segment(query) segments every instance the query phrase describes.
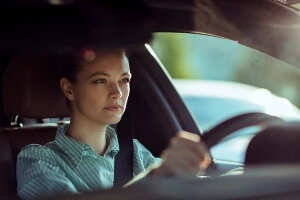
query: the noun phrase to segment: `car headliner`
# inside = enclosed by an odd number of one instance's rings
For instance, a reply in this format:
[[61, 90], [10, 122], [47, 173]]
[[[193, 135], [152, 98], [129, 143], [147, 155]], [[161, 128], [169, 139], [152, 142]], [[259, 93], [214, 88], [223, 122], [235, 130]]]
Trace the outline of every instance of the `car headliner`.
[[[124, 46], [128, 48], [135, 47], [150, 41], [152, 32], [170, 31], [181, 32], [194, 32], [214, 35], [237, 41], [241, 44], [251, 47], [298, 67], [300, 63], [296, 60], [300, 57], [298, 49], [299, 45], [300, 21], [296, 10], [272, 0], [194, 0], [147, 0], [142, 1], [130, 0], [122, 3], [102, 0], [94, 1], [83, 1], [77, 0], [69, 1], [44, 1], [30, 0], [24, 1], [20, 0], [8, 1], [1, 1], [1, 9], [8, 15], [0, 19], [2, 30], [0, 34], [0, 50], [19, 51], [28, 51], [28, 46], [34, 51], [40, 53], [67, 53], [75, 49], [89, 44], [99, 48]], [[50, 5], [50, 2], [56, 2], [64, 5]], [[23, 30], [19, 31], [18, 26], [22, 26]], [[283, 49], [286, 45], [288, 48]]]

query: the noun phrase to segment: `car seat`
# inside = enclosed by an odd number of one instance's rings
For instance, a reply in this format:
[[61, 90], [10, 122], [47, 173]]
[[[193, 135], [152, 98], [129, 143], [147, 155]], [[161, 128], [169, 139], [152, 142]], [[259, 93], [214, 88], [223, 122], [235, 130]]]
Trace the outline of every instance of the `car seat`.
[[[15, 120], [16, 116], [35, 119], [50, 118], [61, 118], [69, 116], [68, 109], [65, 102], [65, 98], [59, 87], [59, 75], [56, 66], [56, 60], [50, 57], [44, 58], [37, 56], [13, 56], [3, 76], [2, 97], [3, 95], [3, 107], [5, 114]], [[1, 198], [8, 199], [18, 199], [16, 192], [16, 158], [21, 148], [29, 144], [35, 143], [40, 144], [44, 144], [54, 139], [58, 123], [41, 123], [25, 126], [18, 124], [8, 127], [2, 127], [0, 135], [0, 190]], [[12, 121], [12, 124], [16, 122]]]

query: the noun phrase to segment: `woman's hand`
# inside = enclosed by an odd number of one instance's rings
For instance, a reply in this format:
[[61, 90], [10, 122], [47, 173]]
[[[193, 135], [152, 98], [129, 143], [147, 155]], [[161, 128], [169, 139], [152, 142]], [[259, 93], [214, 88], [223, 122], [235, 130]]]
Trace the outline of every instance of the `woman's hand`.
[[146, 170], [146, 171], [141, 173], [136, 176], [126, 184], [122, 187], [126, 187], [140, 180], [146, 176], [156, 178], [154, 177], [161, 178], [171, 176], [180, 177], [187, 178], [185, 177], [193, 176], [202, 175], [211, 162], [211, 158], [209, 153], [204, 144], [200, 140], [200, 136], [184, 131], [179, 131], [177, 135], [171, 138], [169, 146], [164, 150], [161, 156], [163, 162], [158, 165], [154, 165]]
[[209, 153], [204, 144], [200, 142], [200, 138], [198, 135], [194, 134], [184, 131], [179, 131], [177, 135], [171, 138], [169, 146], [163, 152], [161, 156], [163, 162], [157, 167], [153, 169], [151, 173], [150, 173], [152, 177], [163, 177], [167, 176], [186, 177], [192, 175], [196, 176], [197, 175], [202, 175], [205, 170], [211, 163], [211, 158]]

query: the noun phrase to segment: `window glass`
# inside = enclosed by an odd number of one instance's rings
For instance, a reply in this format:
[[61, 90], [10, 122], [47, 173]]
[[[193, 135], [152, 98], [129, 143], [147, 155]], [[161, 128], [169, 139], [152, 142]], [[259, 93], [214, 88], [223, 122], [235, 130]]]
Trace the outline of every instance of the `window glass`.
[[[263, 112], [282, 117], [286, 120], [299, 120], [300, 116], [298, 107], [300, 106], [300, 97], [298, 91], [300, 91], [300, 74], [293, 66], [255, 50], [239, 44], [238, 42], [222, 38], [205, 35], [181, 33], [156, 33], [153, 40], [150, 45], [158, 57], [173, 79], [174, 85], [189, 109], [194, 118], [202, 130], [206, 131], [225, 120], [236, 115], [248, 112]], [[257, 130], [253, 129], [242, 130], [235, 134], [235, 137], [223, 142], [212, 149], [213, 156], [220, 159], [232, 161], [243, 162], [246, 146]], [[238, 143], [240, 145], [232, 145]]]

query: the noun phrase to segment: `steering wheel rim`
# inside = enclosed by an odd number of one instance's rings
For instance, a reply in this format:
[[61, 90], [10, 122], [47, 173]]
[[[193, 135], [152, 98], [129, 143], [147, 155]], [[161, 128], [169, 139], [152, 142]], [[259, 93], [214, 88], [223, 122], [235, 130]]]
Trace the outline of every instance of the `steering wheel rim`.
[[208, 149], [219, 143], [222, 139], [239, 130], [243, 128], [249, 127], [254, 125], [259, 126], [263, 129], [267, 126], [274, 124], [282, 123], [285, 121], [284, 120], [276, 116], [264, 113], [258, 112], [249, 112], [251, 113], [246, 113], [235, 116], [228, 119], [222, 122], [215, 126], [211, 129], [203, 133], [203, 134], [201, 138], [206, 145]]

